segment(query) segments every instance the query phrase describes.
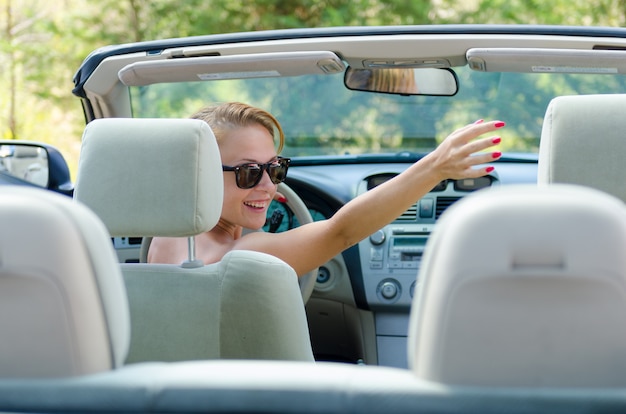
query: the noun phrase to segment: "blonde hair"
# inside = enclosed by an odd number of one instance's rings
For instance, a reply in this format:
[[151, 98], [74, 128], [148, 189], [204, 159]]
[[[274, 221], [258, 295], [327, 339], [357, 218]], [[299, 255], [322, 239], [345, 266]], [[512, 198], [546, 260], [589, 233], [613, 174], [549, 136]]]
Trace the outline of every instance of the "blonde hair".
[[265, 128], [275, 140], [278, 132], [278, 140], [277, 153], [280, 153], [284, 146], [284, 133], [280, 124], [276, 118], [268, 112], [262, 109], [238, 102], [230, 102], [217, 105], [209, 106], [203, 108], [191, 116], [192, 119], [199, 119], [208, 123], [216, 137], [218, 144], [223, 141], [226, 132], [236, 128], [245, 127], [258, 124]]
[[401, 69], [399, 70], [395, 68], [391, 69], [381, 68], [376, 70], [370, 78], [370, 83], [374, 90], [400, 93], [409, 91], [410, 92], [417, 93], [417, 87], [412, 69]]

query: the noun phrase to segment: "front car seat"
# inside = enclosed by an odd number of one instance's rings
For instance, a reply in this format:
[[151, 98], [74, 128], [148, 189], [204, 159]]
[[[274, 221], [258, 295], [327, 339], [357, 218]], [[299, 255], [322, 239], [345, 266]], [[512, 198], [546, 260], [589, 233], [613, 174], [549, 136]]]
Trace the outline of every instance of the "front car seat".
[[410, 317], [408, 358], [411, 369], [422, 379], [451, 385], [503, 387], [626, 387], [626, 332], [624, 321], [626, 314], [626, 208], [620, 200], [603, 192], [582, 186], [554, 184], [549, 186], [515, 185], [480, 191], [461, 200], [444, 213], [427, 242]]
[[220, 263], [205, 265], [194, 258], [193, 236], [210, 229], [216, 224], [221, 214], [223, 191], [223, 180], [220, 155], [215, 138], [209, 126], [204, 121], [192, 119], [96, 119], [88, 124], [84, 132], [74, 197], [88, 206], [100, 216], [112, 236], [189, 237], [191, 249], [189, 259], [179, 264], [122, 263], [121, 267], [128, 292], [132, 329], [131, 343], [127, 362], [158, 361], [174, 361], [223, 358], [296, 360], [313, 361], [313, 357], [305, 311], [296, 274], [293, 269], [280, 259], [259, 252], [230, 251]]
[[559, 96], [553, 99], [546, 110], [539, 149], [538, 184], [564, 183], [577, 184], [591, 187], [607, 192], [626, 202], [626, 186], [624, 182], [624, 160], [626, 156], [626, 140], [624, 136], [626, 121], [624, 114], [626, 106], [626, 94], [605, 95], [594, 94], [586, 95]]

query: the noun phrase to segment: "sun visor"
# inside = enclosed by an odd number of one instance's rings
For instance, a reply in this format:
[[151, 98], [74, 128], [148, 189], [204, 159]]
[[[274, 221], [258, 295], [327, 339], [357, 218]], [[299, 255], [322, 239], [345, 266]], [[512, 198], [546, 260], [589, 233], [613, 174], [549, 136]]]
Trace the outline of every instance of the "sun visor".
[[472, 48], [467, 51], [466, 56], [470, 68], [477, 71], [490, 72], [518, 72], [541, 73], [576, 73], [599, 74], [626, 74], [626, 51], [618, 50], [586, 50], [564, 49], [526, 48]]
[[226, 56], [209, 56], [166, 59], [137, 62], [127, 65], [118, 72], [119, 79], [125, 86], [141, 86], [158, 83], [185, 82], [230, 79], [295, 76], [313, 74], [330, 74], [343, 72], [345, 68], [344, 62], [334, 53], [327, 51], [303, 51], [301, 52], [288, 52], [266, 53]]

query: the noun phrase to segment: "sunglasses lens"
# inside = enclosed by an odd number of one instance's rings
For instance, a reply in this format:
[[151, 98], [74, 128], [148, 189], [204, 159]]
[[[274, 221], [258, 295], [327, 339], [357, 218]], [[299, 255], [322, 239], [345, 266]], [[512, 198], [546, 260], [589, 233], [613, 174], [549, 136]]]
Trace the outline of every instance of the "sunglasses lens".
[[241, 188], [248, 189], [246, 188], [251, 188], [257, 185], [261, 179], [264, 170], [257, 165], [246, 165], [240, 167], [237, 173], [237, 185]]
[[287, 165], [282, 162], [269, 165], [268, 172], [271, 180], [274, 184], [278, 184], [284, 181], [286, 177], [287, 169]]

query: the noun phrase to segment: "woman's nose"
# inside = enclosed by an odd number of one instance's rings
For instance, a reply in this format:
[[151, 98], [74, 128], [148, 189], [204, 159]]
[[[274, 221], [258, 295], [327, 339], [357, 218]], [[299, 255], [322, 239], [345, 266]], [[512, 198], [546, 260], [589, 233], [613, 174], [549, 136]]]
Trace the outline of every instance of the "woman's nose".
[[273, 183], [270, 178], [269, 173], [267, 170], [263, 172], [261, 180], [257, 186], [258, 187], [262, 187], [266, 189], [275, 189], [277, 185]]

